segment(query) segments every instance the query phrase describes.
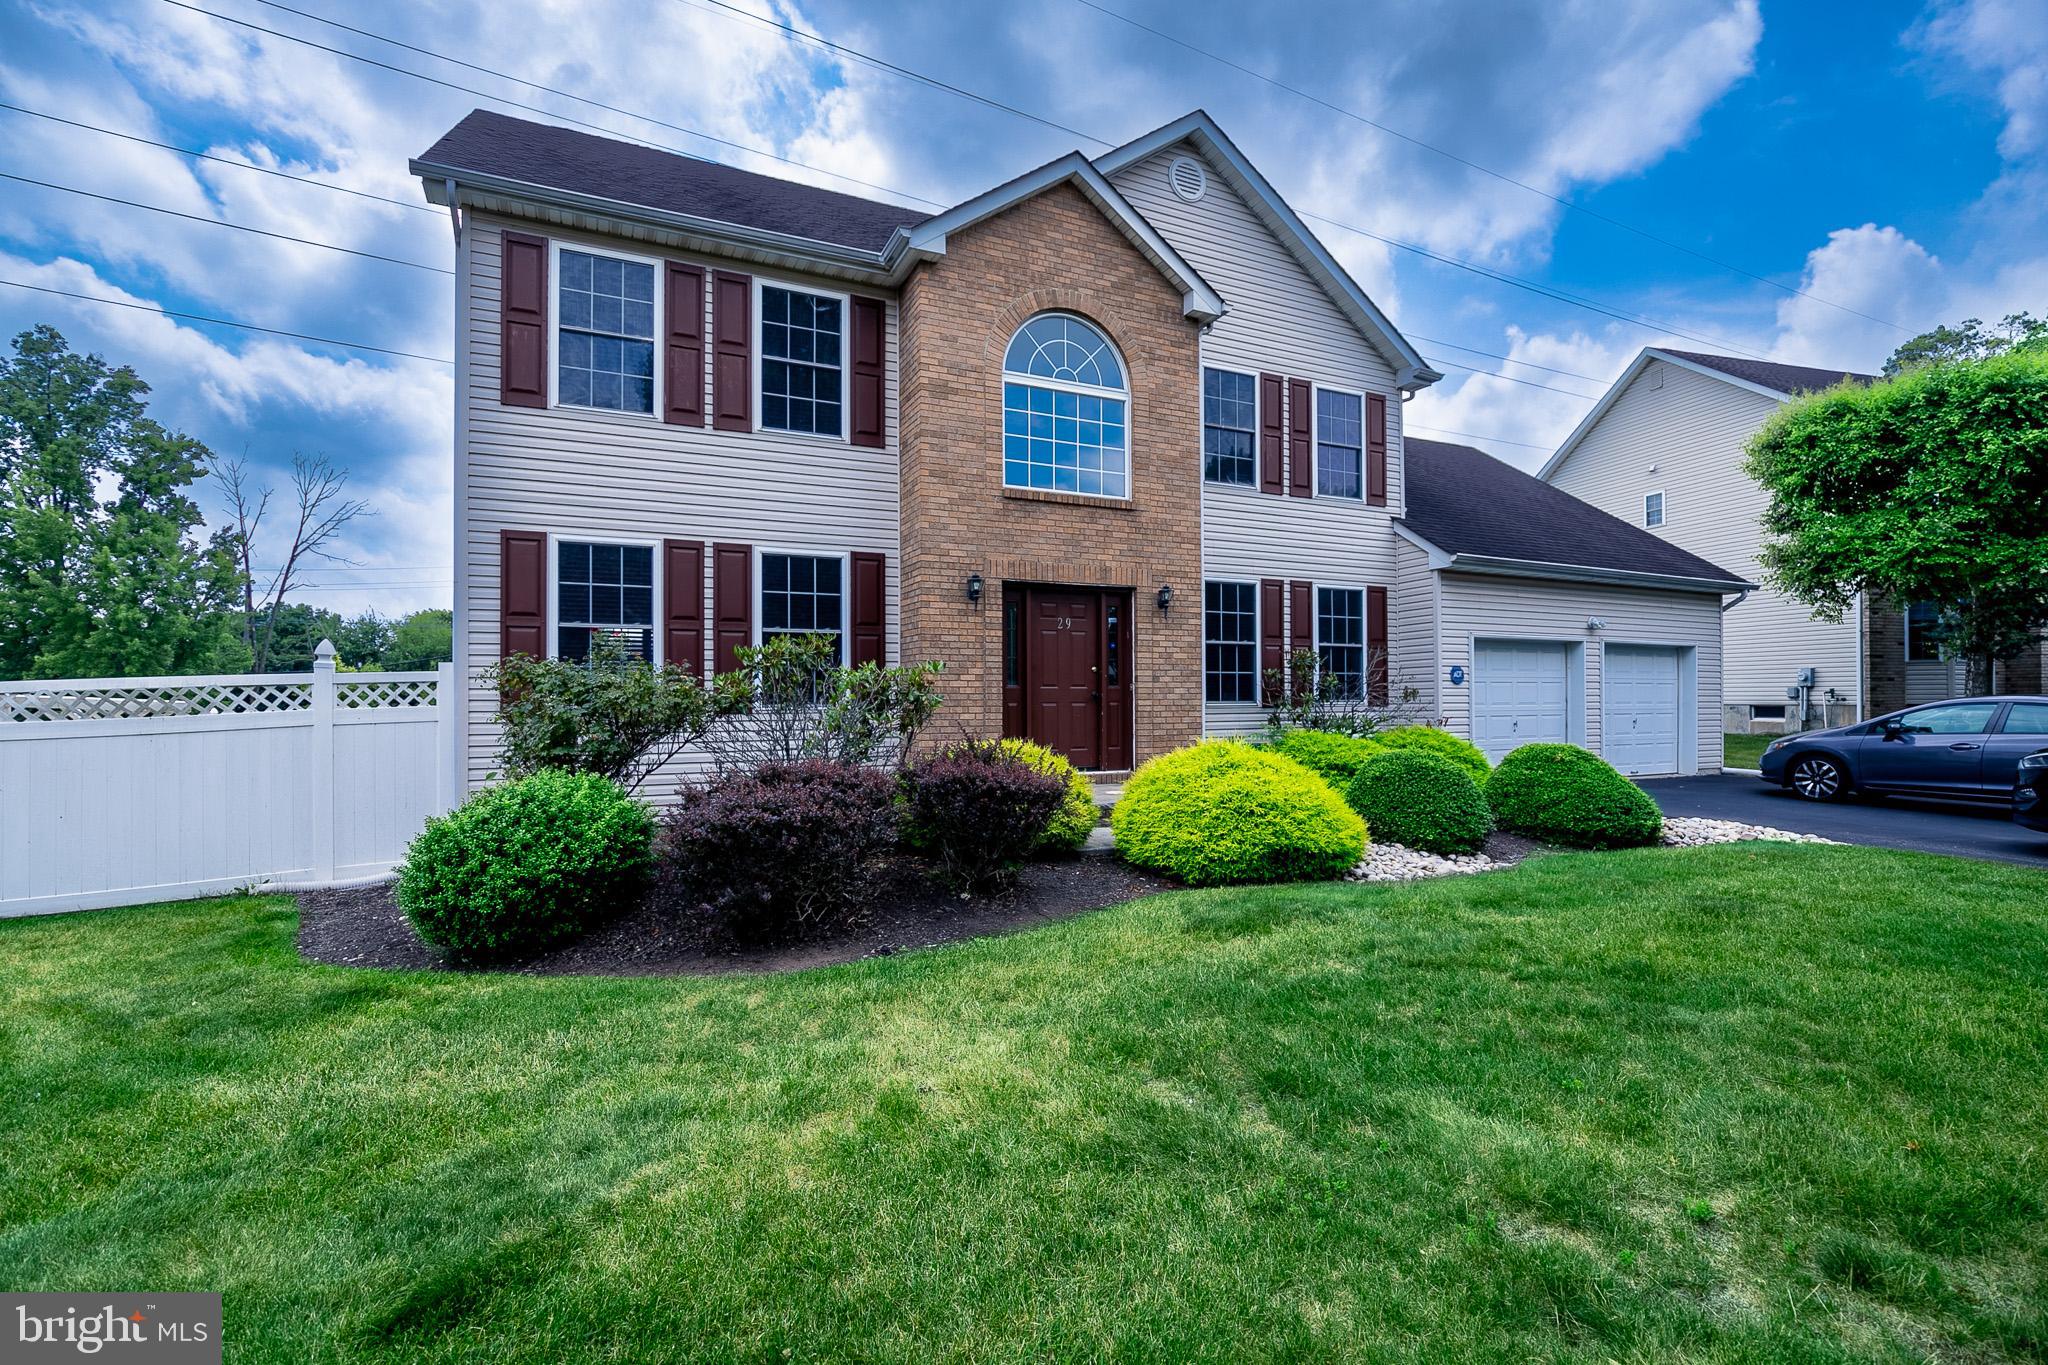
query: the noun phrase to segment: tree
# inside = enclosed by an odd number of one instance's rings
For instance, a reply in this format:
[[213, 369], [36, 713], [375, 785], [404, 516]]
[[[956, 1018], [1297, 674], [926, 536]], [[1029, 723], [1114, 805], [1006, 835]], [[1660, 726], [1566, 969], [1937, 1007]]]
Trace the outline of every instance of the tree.
[[314, 561], [346, 563], [330, 548], [348, 525], [370, 510], [365, 502], [344, 496], [349, 473], [334, 467], [324, 456], [311, 458], [294, 453], [292, 475], [295, 512], [289, 538], [258, 597], [257, 542], [275, 490], [253, 487], [245, 458], [215, 460], [213, 470], [220, 480], [233, 524], [224, 534], [240, 569], [245, 641], [252, 653], [256, 673], [283, 667], [273, 656], [278, 609], [292, 590], [306, 586], [300, 576]]
[[1892, 605], [1931, 600], [1942, 605], [1937, 635], [1944, 657], [1966, 659], [1970, 691], [1990, 690], [1992, 661], [2012, 658], [2031, 645], [2048, 619], [2048, 407], [2048, 350], [2035, 349], [1976, 360], [1925, 365], [1862, 389], [1845, 385], [1786, 405], [1750, 439], [1747, 469], [1770, 494], [1762, 561], [1769, 582], [1812, 606], [1821, 619], [1838, 620], [1861, 594]]
[[1900, 345], [1885, 363], [1882, 373], [1892, 378], [1919, 366], [1963, 360], [1980, 360], [2012, 350], [2022, 351], [2048, 347], [2048, 321], [2036, 319], [2025, 311], [2008, 315], [1998, 324], [1988, 327], [1978, 319], [1970, 317], [1953, 329], [1943, 324]]
[[202, 542], [203, 519], [189, 489], [204, 475], [211, 454], [195, 439], [167, 431], [147, 416], [148, 386], [128, 367], [111, 367], [98, 355], [77, 355], [57, 330], [42, 324], [14, 337], [11, 357], [0, 358], [0, 677], [135, 675], [236, 671], [247, 665], [232, 612], [237, 587], [232, 549], [219, 537]]
[[383, 667], [395, 671], [425, 671], [452, 659], [452, 609], [429, 608], [416, 611], [401, 619], [392, 630], [390, 643], [384, 655]]
[[395, 625], [371, 609], [339, 621], [330, 637], [335, 644], [340, 664], [355, 669], [387, 669], [397, 667], [387, 660], [395, 633]]

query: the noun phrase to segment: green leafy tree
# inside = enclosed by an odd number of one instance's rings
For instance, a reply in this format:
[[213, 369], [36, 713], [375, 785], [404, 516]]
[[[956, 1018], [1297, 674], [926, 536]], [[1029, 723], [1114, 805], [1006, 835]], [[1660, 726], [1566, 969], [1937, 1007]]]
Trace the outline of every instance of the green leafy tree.
[[11, 355], [0, 359], [0, 677], [144, 675], [236, 671], [248, 664], [233, 608], [240, 587], [232, 550], [220, 537], [202, 540], [203, 518], [189, 491], [205, 474], [210, 452], [194, 439], [168, 431], [147, 416], [148, 387], [132, 370], [73, 352], [57, 330], [44, 324], [14, 337]]
[[1965, 659], [1972, 693], [1990, 690], [1993, 661], [2015, 657], [2034, 642], [2048, 616], [2048, 401], [2048, 351], [2037, 350], [1921, 367], [1863, 389], [1845, 385], [1786, 405], [1750, 439], [1748, 469], [1770, 495], [1762, 562], [1770, 582], [1837, 621], [1861, 594], [1889, 604], [1929, 600], [1943, 605], [1938, 634], [1944, 656]]
[[357, 615], [340, 621], [332, 637], [341, 663], [354, 669], [376, 669], [394, 667], [386, 662], [396, 626], [371, 609]]
[[440, 663], [452, 660], [452, 610], [444, 608], [429, 608], [413, 612], [400, 620], [392, 627], [390, 642], [383, 655], [383, 667], [395, 671], [422, 671], [431, 669]]
[[[335, 612], [303, 603], [287, 602], [260, 614], [253, 631], [256, 639], [269, 639], [269, 657], [259, 672], [305, 672], [312, 670], [316, 648], [323, 639], [336, 639], [343, 632], [344, 620]], [[361, 663], [344, 655], [341, 662], [360, 669]]]
[[2000, 323], [1988, 326], [1975, 318], [1967, 319], [1955, 327], [1941, 325], [1900, 345], [1882, 367], [1885, 377], [1895, 377], [1908, 370], [1929, 364], [1985, 359], [2000, 353], [2048, 348], [2048, 320], [2038, 320], [2025, 311], [2007, 315]]

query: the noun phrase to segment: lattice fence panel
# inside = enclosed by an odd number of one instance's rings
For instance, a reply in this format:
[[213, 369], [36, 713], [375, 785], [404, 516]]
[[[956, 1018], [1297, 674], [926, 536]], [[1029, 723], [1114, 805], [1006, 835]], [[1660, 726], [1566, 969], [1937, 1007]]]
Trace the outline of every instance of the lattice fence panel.
[[337, 709], [404, 708], [433, 707], [436, 702], [436, 682], [430, 679], [416, 680], [355, 682], [338, 681], [335, 702]]
[[86, 688], [71, 687], [39, 689], [32, 684], [10, 684], [0, 688], [0, 720], [14, 723], [294, 712], [310, 709], [314, 685], [310, 679], [305, 682], [241, 682], [235, 681]]

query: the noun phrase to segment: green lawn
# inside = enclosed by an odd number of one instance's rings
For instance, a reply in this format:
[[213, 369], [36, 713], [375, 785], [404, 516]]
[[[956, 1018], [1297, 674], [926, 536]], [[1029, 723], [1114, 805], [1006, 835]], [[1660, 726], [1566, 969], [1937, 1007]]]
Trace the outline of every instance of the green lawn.
[[1866, 849], [1748, 846], [1548, 857], [1506, 873], [1407, 887], [1326, 886], [1171, 894], [1020, 935], [780, 978], [625, 980], [382, 974], [300, 964], [288, 901], [242, 898], [0, 924], [0, 1260], [9, 1289], [224, 1289], [232, 1361], [1631, 1360], [2043, 1359], [2048, 1352], [2048, 884], [2037, 871]]
[[1756, 734], [1752, 735], [1728, 733], [1724, 735], [1724, 766], [1756, 770], [1766, 746], [1779, 736], [1767, 734]]

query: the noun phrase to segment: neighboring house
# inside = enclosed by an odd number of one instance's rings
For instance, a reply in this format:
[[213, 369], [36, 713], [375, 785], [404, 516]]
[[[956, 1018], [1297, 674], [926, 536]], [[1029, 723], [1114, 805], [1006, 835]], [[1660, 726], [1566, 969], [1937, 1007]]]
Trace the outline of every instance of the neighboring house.
[[[1262, 673], [1300, 647], [1375, 698], [1425, 693], [1461, 732], [1473, 723], [1428, 608], [1397, 597], [1398, 518], [1417, 504], [1401, 428], [1402, 400], [1439, 377], [1208, 117], [1197, 111], [1095, 160], [1075, 152], [935, 215], [500, 115], [473, 112], [412, 165], [430, 199], [455, 214], [458, 245], [455, 458], [457, 659], [471, 679], [462, 744], [472, 785], [495, 769], [494, 691], [475, 674], [512, 650], [580, 657], [598, 631], [698, 672], [730, 667], [735, 649], [781, 632], [829, 630], [848, 661], [943, 660], [942, 734], [1020, 734], [1048, 743], [1086, 769], [1111, 775], [1200, 736], [1254, 731]], [[1688, 620], [1671, 676], [1645, 668], [1645, 713], [1718, 698], [1700, 585], [1616, 586], [1551, 577], [1495, 578], [1502, 605], [1480, 634], [1515, 640], [1522, 620], [1626, 616], [1627, 603], [1662, 590]], [[1611, 689], [1604, 726], [1580, 712], [1553, 728], [1595, 744], [1616, 730]], [[1718, 766], [1718, 747], [1682, 744], [1672, 771]], [[1482, 653], [1460, 668], [1476, 679], [1503, 661]]]
[[[1645, 348], [1544, 466], [1539, 476], [1580, 499], [1759, 583], [1767, 492], [1742, 469], [1747, 441], [1771, 414], [1793, 398], [1845, 383], [1869, 384], [1875, 376], [1660, 348]], [[1930, 602], [1901, 607], [1859, 599], [1839, 623], [1817, 620], [1806, 605], [1765, 586], [1732, 609], [1725, 620], [1724, 726], [1731, 732], [1774, 732], [1837, 723], [1965, 693], [1964, 664], [1942, 660], [1929, 632], [1938, 609]], [[2040, 686], [2039, 658], [2030, 656], [1998, 667], [1994, 690], [2033, 691]]]

